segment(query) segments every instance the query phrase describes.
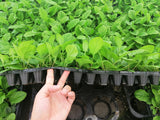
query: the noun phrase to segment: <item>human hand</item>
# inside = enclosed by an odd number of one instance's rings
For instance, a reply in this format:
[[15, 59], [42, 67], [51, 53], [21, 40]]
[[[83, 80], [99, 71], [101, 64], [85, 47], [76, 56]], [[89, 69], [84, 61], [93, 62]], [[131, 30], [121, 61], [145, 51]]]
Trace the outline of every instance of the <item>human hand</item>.
[[54, 81], [54, 74], [52, 69], [50, 69], [47, 71], [47, 75], [46, 82], [45, 84], [37, 94], [35, 98], [34, 104], [32, 112], [31, 120], [66, 120], [67, 117], [70, 111], [72, 105], [75, 99], [75, 94], [72, 90], [71, 92], [71, 87], [67, 85], [65, 86], [64, 87], [67, 78], [70, 72], [68, 71], [64, 71], [64, 72], [59, 80], [57, 85], [53, 85]]

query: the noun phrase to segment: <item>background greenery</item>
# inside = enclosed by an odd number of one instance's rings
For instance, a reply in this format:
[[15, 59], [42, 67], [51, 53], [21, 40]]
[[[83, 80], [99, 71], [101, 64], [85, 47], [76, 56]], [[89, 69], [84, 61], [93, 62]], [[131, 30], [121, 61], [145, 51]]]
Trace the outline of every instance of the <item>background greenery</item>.
[[22, 91], [19, 91], [15, 88], [13, 88], [9, 87], [9, 86], [6, 79], [5, 78], [5, 77], [0, 76], [0, 120], [15, 120], [16, 116], [15, 114], [16, 108], [16, 104], [20, 102], [25, 99], [26, 95], [26, 93]]
[[65, 0], [8, 0], [2, 1], [0, 0], [0, 71], [2, 72], [10, 70], [31, 68], [59, 66], [90, 69], [122, 71], [122, 70], [133, 71], [159, 71], [160, 65], [160, 33], [160, 1], [158, 0]]
[[137, 99], [146, 103], [150, 106], [151, 109], [153, 114], [155, 117], [153, 117], [153, 120], [160, 120], [159, 111], [160, 113], [160, 85], [153, 85], [149, 86], [146, 86], [145, 89], [140, 89], [135, 92], [135, 96]]

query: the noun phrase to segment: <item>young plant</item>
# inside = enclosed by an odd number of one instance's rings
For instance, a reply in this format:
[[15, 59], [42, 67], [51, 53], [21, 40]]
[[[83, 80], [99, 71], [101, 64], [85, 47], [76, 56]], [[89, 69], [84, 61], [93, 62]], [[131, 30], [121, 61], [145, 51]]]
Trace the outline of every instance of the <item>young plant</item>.
[[24, 100], [26, 96], [26, 93], [22, 91], [18, 91], [16, 88], [12, 89], [10, 87], [8, 84], [6, 79], [4, 78], [6, 77], [0, 76], [0, 120], [15, 120], [16, 118], [15, 111], [16, 113], [16, 104], [17, 104]]
[[144, 102], [148, 104], [150, 107], [154, 116], [153, 119], [154, 120], [159, 120], [160, 118], [160, 114], [159, 116], [160, 112], [160, 85], [152, 85], [148, 88], [147, 86], [145, 90], [144, 89], [140, 89], [138, 90], [134, 93], [136, 98], [139, 100]]

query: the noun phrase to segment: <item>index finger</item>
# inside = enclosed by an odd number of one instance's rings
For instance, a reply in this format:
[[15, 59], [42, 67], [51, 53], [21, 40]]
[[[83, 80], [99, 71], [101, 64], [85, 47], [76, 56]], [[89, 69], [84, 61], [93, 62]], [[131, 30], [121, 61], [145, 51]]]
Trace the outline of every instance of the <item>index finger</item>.
[[46, 84], [50, 84], [53, 85], [54, 81], [54, 73], [53, 69], [48, 69], [47, 71]]
[[70, 71], [64, 71], [60, 79], [61, 80], [59, 80], [57, 85], [60, 85], [62, 88], [64, 86], [67, 79], [70, 73]]

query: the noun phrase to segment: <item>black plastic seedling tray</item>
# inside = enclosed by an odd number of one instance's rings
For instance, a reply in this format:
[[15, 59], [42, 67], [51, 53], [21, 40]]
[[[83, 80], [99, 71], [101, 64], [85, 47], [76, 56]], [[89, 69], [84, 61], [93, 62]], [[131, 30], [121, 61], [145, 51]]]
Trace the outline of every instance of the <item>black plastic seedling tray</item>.
[[[135, 100], [133, 94], [137, 88], [138, 89], [142, 88], [143, 87], [137, 85], [132, 87], [128, 86], [119, 86], [109, 85], [105, 86], [91, 85], [87, 85], [86, 83], [82, 83], [79, 88], [75, 90], [74, 85], [70, 85], [74, 82], [72, 80], [71, 83], [67, 83], [73, 88], [73, 90], [76, 94], [76, 98], [73, 104], [70, 112], [67, 119], [65, 120], [150, 120], [152, 117], [151, 111], [147, 109], [149, 106], [145, 104], [142, 104], [142, 102], [135, 103], [133, 100]], [[25, 100], [18, 105], [16, 111], [16, 120], [26, 120], [30, 120], [33, 104], [36, 95], [43, 85], [44, 84], [33, 84], [29, 85], [21, 86], [21, 87], [23, 91], [27, 92], [27, 96]]]
[[[91, 70], [79, 69], [60, 67], [49, 67], [53, 69], [54, 69], [54, 73], [57, 80], [58, 80], [60, 76], [63, 72], [65, 70], [71, 71], [71, 73], [70, 78], [72, 76], [74, 80], [74, 84], [79, 84], [83, 81], [84, 81], [89, 85], [94, 85], [95, 83], [100, 85], [104, 86], [108, 84], [112, 84], [116, 86], [120, 86], [121, 84], [125, 84], [129, 86], [134, 86], [132, 85], [137, 84], [141, 86], [145, 86], [148, 83], [155, 84], [153, 85], [157, 85], [159, 84], [160, 74], [159, 72], [137, 72], [119, 71], [105, 71]], [[20, 85], [20, 84], [24, 85], [38, 83], [44, 83], [46, 75], [47, 69], [50, 69], [48, 68], [37, 68], [33, 69], [29, 69], [21, 70], [10, 71], [0, 74], [1, 75], [5, 75], [9, 84], [9, 85], [13, 86], [16, 85]]]

